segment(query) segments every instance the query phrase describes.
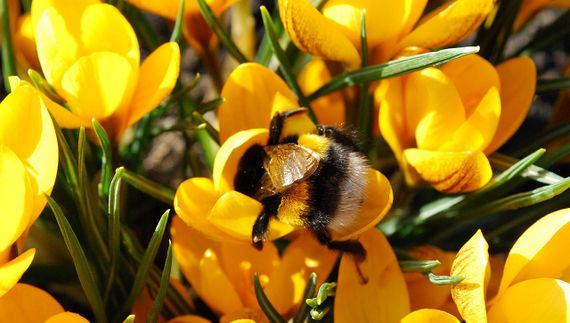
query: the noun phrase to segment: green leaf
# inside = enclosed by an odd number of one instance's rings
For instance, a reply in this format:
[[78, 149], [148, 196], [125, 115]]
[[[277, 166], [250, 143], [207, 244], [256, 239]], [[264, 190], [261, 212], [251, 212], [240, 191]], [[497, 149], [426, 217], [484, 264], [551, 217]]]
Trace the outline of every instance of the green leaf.
[[436, 275], [432, 273], [428, 273], [427, 276], [430, 282], [436, 285], [452, 285], [457, 284], [464, 280], [464, 277], [460, 276], [442, 276]]
[[289, 86], [297, 96], [300, 105], [308, 109], [310, 117], [314, 121], [316, 121], [316, 117], [308, 99], [305, 96], [302, 90], [298, 84], [295, 76], [292, 71], [292, 67], [284, 51], [281, 47], [273, 21], [267, 10], [263, 5], [260, 8], [266, 34], [268, 35], [271, 46], [276, 57], [280, 64], [279, 67], [285, 79]]
[[311, 299], [307, 299], [306, 302], [308, 306], [315, 308], [321, 305], [326, 301], [328, 297], [337, 295], [336, 294], [336, 285], [338, 285], [334, 282], [328, 282], [321, 284], [321, 286], [320, 286], [316, 297]]
[[[369, 143], [369, 139], [371, 134], [372, 122], [371, 122], [373, 115], [371, 107], [371, 98], [369, 94], [369, 82], [365, 82], [359, 85], [359, 108], [358, 112], [359, 120], [359, 125], [360, 143], [365, 146]], [[362, 64], [361, 67], [364, 68], [368, 65], [368, 49], [366, 27], [366, 9], [363, 9], [361, 13], [361, 27], [360, 31], [361, 49]]]
[[401, 75], [423, 69], [428, 67], [440, 65], [463, 56], [478, 52], [479, 46], [469, 46], [467, 47], [451, 48], [434, 51], [427, 53], [411, 56], [399, 59], [382, 64], [370, 66], [357, 70], [343, 73], [329, 81], [307, 97], [311, 101], [333, 92], [350, 86]]
[[14, 50], [12, 40], [12, 30], [10, 20], [9, 0], [0, 0], [0, 15], [2, 19], [3, 40], [2, 41], [2, 69], [4, 84], [6, 90], [9, 94], [11, 91], [9, 83], [9, 76], [17, 75], [16, 60], [15, 61]]
[[34, 86], [49, 98], [53, 101], [66, 108], [69, 108], [65, 104], [65, 99], [63, 99], [47, 81], [36, 71], [32, 69], [28, 69], [27, 73]]
[[185, 6], [185, 2], [184, 0], [180, 0], [177, 16], [173, 30], [170, 39], [171, 42], [179, 42], [181, 38], [182, 32], [182, 27], [183, 23]]
[[122, 169], [123, 175], [123, 179], [131, 185], [140, 191], [145, 193], [172, 206], [173, 202], [175, 193], [169, 188], [161, 185], [139, 175], [120, 167], [117, 171]]
[[61, 232], [63, 238], [72, 258], [81, 285], [97, 321], [100, 322], [107, 322], [104, 304], [94, 275], [94, 271], [91, 267], [84, 251], [72, 228], [60, 207], [50, 196], [45, 195], [48, 203], [55, 217]]
[[207, 102], [201, 103], [196, 112], [197, 112], [202, 115], [206, 113], [214, 110], [219, 106], [226, 101], [224, 97], [221, 97], [217, 98]]
[[521, 47], [513, 56], [525, 55], [529, 56], [548, 47], [552, 44], [554, 44], [562, 40], [570, 34], [570, 10], [567, 10], [564, 14], [560, 15], [554, 22], [535, 33], [535, 37], [526, 44]]
[[537, 84], [536, 91], [539, 92], [556, 91], [568, 88], [570, 88], [570, 77], [561, 77], [563, 78], [551, 79], [541, 79], [537, 81]]
[[161, 243], [168, 221], [170, 211], [168, 209], [161, 217], [150, 240], [145, 252], [144, 253], [135, 276], [131, 289], [128, 296], [123, 305], [116, 315], [118, 316], [112, 321], [118, 321], [118, 318], [123, 317], [130, 310], [142, 291], [147, 281], [149, 271], [153, 263]]
[[[317, 275], [313, 272], [309, 277], [302, 299], [306, 300], [311, 298], [315, 295]], [[309, 313], [309, 308], [306, 302], [302, 302], [293, 319], [293, 323], [303, 323], [307, 317]]]
[[157, 322], [164, 303], [165, 298], [168, 287], [172, 264], [172, 246], [170, 240], [168, 246], [165, 264], [163, 270], [160, 283], [158, 292], [156, 296], [150, 309], [148, 317], [146, 322]]
[[255, 294], [259, 305], [269, 320], [270, 322], [277, 323], [286, 323], [285, 319], [280, 315], [270, 302], [264, 292], [259, 280], [259, 276], [256, 271], [254, 274], [254, 284]]
[[491, 164], [494, 168], [506, 170], [490, 182], [489, 188], [493, 188], [497, 185], [499, 186], [503, 183], [519, 175], [523, 177], [531, 179], [544, 184], [554, 184], [559, 182], [564, 179], [564, 178], [554, 173], [537, 166], [532, 165], [542, 156], [546, 149], [539, 149], [534, 153], [526, 157], [522, 160], [518, 160], [509, 156], [498, 153], [493, 154], [489, 159]]
[[102, 200], [106, 200], [109, 194], [109, 189], [111, 181], [112, 167], [112, 151], [111, 144], [108, 137], [106, 132], [99, 122], [93, 117], [92, 122], [93, 129], [98, 139], [102, 149], [101, 164], [102, 164], [101, 171], [101, 181], [99, 184], [99, 195]]
[[433, 269], [441, 265], [441, 262], [438, 260], [403, 260], [399, 262], [400, 267], [403, 272], [429, 272]]
[[108, 213], [109, 217], [108, 222], [108, 236], [110, 255], [110, 259], [109, 270], [107, 276], [107, 283], [104, 296], [105, 302], [109, 298], [118, 268], [120, 247], [121, 219], [121, 193], [122, 179], [124, 168], [118, 168], [111, 181], [108, 202]]
[[211, 124], [211, 123], [206, 120], [201, 114], [196, 111], [195, 110], [192, 114], [193, 117], [202, 124], [203, 124], [206, 131], [215, 142], [219, 144], [219, 133]]
[[245, 63], [249, 61], [233, 41], [230, 35], [225, 31], [220, 22], [214, 13], [205, 0], [197, 0], [203, 17], [212, 30], [217, 36], [221, 43], [226, 49], [230, 55], [236, 59], [240, 63]]

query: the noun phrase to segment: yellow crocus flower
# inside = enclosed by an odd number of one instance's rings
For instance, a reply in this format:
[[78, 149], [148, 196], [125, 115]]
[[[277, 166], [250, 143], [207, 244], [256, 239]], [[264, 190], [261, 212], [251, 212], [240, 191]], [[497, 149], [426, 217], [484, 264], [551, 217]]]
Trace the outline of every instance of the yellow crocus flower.
[[323, 59], [342, 63], [349, 68], [357, 68], [360, 64], [360, 31], [362, 9], [366, 9], [366, 24], [368, 43], [371, 55], [371, 62], [376, 63], [385, 61], [406, 48], [417, 47], [426, 50], [441, 48], [461, 41], [478, 28], [493, 6], [493, 0], [461, 0], [449, 1], [429, 14], [418, 22], [428, 0], [406, 0], [402, 1], [376, 0], [328, 0], [321, 13], [307, 0], [279, 0], [280, 15], [284, 26], [291, 39], [300, 49]]
[[[269, 136], [268, 128], [273, 112], [297, 107], [293, 94], [279, 77], [267, 68], [255, 63], [241, 64], [230, 74], [221, 94], [227, 100], [219, 107], [220, 133], [221, 147], [214, 161], [213, 179], [205, 178], [191, 178], [182, 183], [177, 190], [174, 205], [177, 213], [186, 223], [216, 240], [250, 242], [251, 238], [252, 228], [263, 207], [259, 201], [234, 190], [234, 181], [240, 160], [247, 149], [255, 144], [266, 146]], [[378, 223], [389, 209], [392, 199], [392, 191], [388, 181], [380, 172], [370, 169], [367, 174], [368, 180], [364, 203], [356, 220], [347, 231], [352, 233], [347, 236], [336, 236], [333, 232], [333, 240], [344, 240], [352, 238]], [[269, 239], [276, 239], [295, 230], [290, 226], [272, 218], [269, 227]], [[307, 129], [316, 126], [307, 118], [297, 124], [299, 128]]]
[[[183, 33], [188, 43], [202, 55], [206, 49], [211, 48], [215, 45], [216, 41], [213, 33], [203, 18], [200, 11], [197, 0], [185, 0], [184, 6], [184, 14]], [[130, 3], [142, 9], [173, 21], [177, 19], [180, 1], [176, 0], [166, 0], [162, 1], [148, 0], [129, 0]], [[209, 5], [213, 12], [219, 15], [225, 10], [238, 1], [236, 0], [206, 0], [205, 2]]]
[[523, 121], [534, 95], [536, 76], [535, 66], [531, 59], [523, 57], [511, 59], [495, 67], [478, 55], [469, 55], [446, 64], [439, 68], [428, 68], [403, 77], [384, 80], [375, 91], [375, 100], [380, 107], [379, 124], [382, 135], [389, 144], [406, 176], [407, 183], [413, 186], [425, 181], [439, 191], [452, 193], [473, 191], [480, 188], [490, 180], [492, 173], [487, 157], [511, 137]]
[[180, 53], [177, 43], [172, 42], [164, 44], [151, 53], [139, 67], [139, 44], [133, 29], [122, 14], [113, 6], [94, 0], [69, 0], [63, 1], [37, 0], [32, 3], [32, 21], [39, 60], [46, 80], [66, 102], [70, 111], [54, 104], [48, 107], [62, 127], [76, 128], [80, 126], [90, 127], [92, 117], [101, 122], [113, 140], [117, 141], [126, 129], [155, 107], [171, 93], [179, 73]]
[[336, 260], [336, 252], [329, 251], [308, 234], [303, 234], [294, 239], [280, 257], [274, 244], [269, 243], [260, 251], [247, 243], [221, 242], [211, 240], [205, 235], [184, 223], [179, 217], [174, 217], [171, 227], [174, 254], [185, 277], [200, 296], [216, 313], [226, 315], [231, 313], [234, 318], [237, 311], [243, 314], [243, 308], [258, 308], [253, 285], [253, 273], [258, 273], [266, 294], [276, 309], [283, 315], [292, 315], [301, 301], [306, 283], [311, 272], [316, 272], [320, 283], [327, 277]]
[[518, 14], [515, 20], [514, 25], [514, 29], [517, 30], [519, 29], [536, 14], [542, 9], [547, 7], [566, 8], [570, 8], [570, 0], [523, 0]]
[[40, 214], [46, 203], [45, 194], [50, 194], [56, 178], [58, 161], [58, 151], [57, 140], [51, 118], [38, 91], [29, 84], [11, 76], [10, 81], [12, 91], [0, 104], [0, 196], [2, 208], [0, 219], [0, 297], [14, 286], [31, 263], [35, 253], [35, 249], [30, 249], [14, 258], [14, 254], [20, 253], [15, 243], [24, 239], [29, 228]]

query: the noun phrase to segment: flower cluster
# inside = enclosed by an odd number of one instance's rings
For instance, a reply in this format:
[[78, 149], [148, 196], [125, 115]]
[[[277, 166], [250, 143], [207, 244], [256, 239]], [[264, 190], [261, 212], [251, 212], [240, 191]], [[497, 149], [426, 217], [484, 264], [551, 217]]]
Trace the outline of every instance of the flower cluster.
[[569, 115], [570, 54], [558, 45], [568, 43], [569, 1], [417, 0], [277, 0], [266, 8], [251, 0], [108, 0], [0, 0], [3, 91], [0, 106], [0, 311], [0, 321], [43, 322], [297, 322], [569, 322], [570, 259], [565, 252], [570, 239]]

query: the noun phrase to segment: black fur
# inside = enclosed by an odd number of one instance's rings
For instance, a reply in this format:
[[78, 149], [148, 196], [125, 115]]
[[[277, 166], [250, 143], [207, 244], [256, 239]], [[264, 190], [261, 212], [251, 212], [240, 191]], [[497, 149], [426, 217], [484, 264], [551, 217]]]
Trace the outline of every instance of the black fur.
[[351, 151], [358, 152], [360, 151], [358, 146], [354, 138], [341, 130], [333, 126], [319, 125], [317, 127], [317, 131], [319, 135], [332, 139], [335, 142], [345, 147]]
[[273, 196], [265, 198], [261, 202], [264, 206], [262, 211], [256, 220], [252, 229], [252, 242], [255, 248], [259, 250], [263, 249], [263, 242], [266, 236], [268, 231], [269, 223], [271, 217], [276, 216], [279, 206], [281, 202], [281, 196], [278, 194]]
[[248, 149], [241, 158], [238, 164], [238, 168], [234, 180], [234, 186], [235, 190], [248, 196], [253, 197], [259, 188], [261, 177], [265, 174], [265, 170], [263, 167], [263, 161], [266, 156], [263, 146], [259, 145], [254, 145]]

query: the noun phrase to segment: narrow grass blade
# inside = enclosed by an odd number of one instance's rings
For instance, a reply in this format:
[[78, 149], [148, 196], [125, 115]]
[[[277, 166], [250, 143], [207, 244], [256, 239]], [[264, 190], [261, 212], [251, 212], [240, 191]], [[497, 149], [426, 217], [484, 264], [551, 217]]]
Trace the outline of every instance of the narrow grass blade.
[[210, 101], [202, 103], [198, 108], [196, 112], [197, 112], [202, 115], [206, 113], [214, 110], [226, 101], [224, 97], [220, 97]]
[[43, 93], [49, 98], [53, 101], [66, 108], [68, 107], [65, 104], [66, 102], [45, 79], [36, 71], [32, 69], [28, 69], [28, 75], [34, 86]]
[[463, 56], [479, 52], [479, 46], [466, 46], [468, 47], [451, 48], [434, 51], [427, 53], [411, 56], [388, 62], [384, 64], [370, 66], [354, 71], [346, 72], [336, 77], [318, 89], [307, 97], [308, 100], [314, 100], [320, 97], [346, 87], [386, 78], [393, 77], [423, 69], [428, 67], [440, 65]]
[[109, 217], [108, 222], [108, 236], [110, 255], [110, 261], [107, 282], [104, 297], [105, 301], [107, 301], [110, 295], [118, 269], [120, 246], [121, 220], [121, 193], [123, 168], [118, 168], [110, 184], [110, 190], [108, 200], [108, 213]]
[[450, 285], [457, 284], [464, 280], [464, 277], [460, 276], [442, 276], [436, 275], [432, 273], [428, 273], [427, 276], [430, 282], [436, 285]]
[[66, 245], [72, 258], [81, 285], [88, 301], [98, 322], [107, 322], [107, 318], [103, 301], [96, 282], [95, 273], [91, 267], [84, 251], [72, 228], [60, 207], [50, 196], [45, 195], [48, 203], [56, 219]]
[[112, 160], [112, 151], [111, 144], [108, 137], [106, 132], [99, 122], [93, 118], [92, 123], [93, 129], [100, 143], [102, 149], [101, 164], [102, 164], [101, 171], [101, 181], [98, 188], [99, 190], [99, 195], [102, 200], [107, 200], [109, 193], [109, 189], [111, 181], [112, 167], [113, 169]]
[[167, 210], [161, 217], [157, 225], [139, 265], [133, 283], [131, 290], [121, 309], [118, 311], [117, 316], [114, 321], [118, 321], [119, 318], [124, 316], [130, 309], [142, 291], [147, 281], [150, 268], [152, 266], [157, 253], [165, 231], [169, 216], [169, 210]]
[[259, 277], [257, 271], [254, 275], [254, 285], [255, 293], [258, 303], [260, 307], [266, 315], [270, 322], [277, 323], [286, 323], [285, 319], [280, 315], [270, 302], [265, 294], [259, 280]]
[[542, 79], [537, 81], [537, 84], [536, 91], [539, 92], [556, 91], [568, 88], [570, 88], [570, 77], [561, 77], [563, 78], [551, 79]]
[[201, 114], [196, 111], [195, 110], [192, 114], [192, 115], [196, 120], [205, 125], [205, 129], [210, 136], [216, 143], [220, 144], [219, 137], [219, 133], [211, 124], [211, 123], [206, 120]]
[[509, 156], [496, 153], [490, 157], [490, 163], [495, 168], [506, 170], [490, 182], [494, 186], [510, 179], [518, 175], [531, 179], [544, 184], [554, 184], [559, 182], [565, 178], [538, 166], [532, 165], [542, 156], [545, 151], [544, 149], [539, 149], [534, 153], [526, 157], [520, 161]]
[[226, 49], [230, 55], [236, 59], [240, 63], [245, 63], [249, 61], [233, 41], [230, 35], [225, 31], [220, 22], [214, 13], [205, 0], [197, 0], [200, 10], [204, 19], [213, 31], [217, 36], [221, 43]]
[[559, 17], [551, 24], [537, 32], [535, 37], [526, 44], [521, 47], [513, 56], [524, 55], [529, 56], [548, 47], [549, 46], [562, 40], [570, 34], [570, 10], [568, 10]]
[[[359, 109], [358, 113], [359, 119], [359, 125], [360, 143], [366, 146], [369, 142], [370, 134], [371, 134], [372, 122], [371, 98], [369, 94], [369, 82], [365, 82], [359, 85]], [[361, 27], [360, 31], [361, 51], [362, 63], [361, 67], [364, 68], [368, 65], [368, 49], [366, 25], [366, 9], [363, 9], [361, 15]]]
[[182, 32], [182, 27], [183, 23], [185, 6], [185, 2], [184, 0], [180, 0], [177, 17], [175, 23], [170, 39], [171, 42], [179, 42], [181, 38]]
[[429, 272], [433, 269], [441, 265], [441, 262], [438, 260], [403, 260], [399, 262], [400, 267], [403, 272]]
[[[10, 18], [9, 1], [7, 0], [0, 0], [0, 15], [2, 18], [2, 28], [3, 32], [2, 49], [1, 47], [2, 55], [2, 70], [5, 89], [7, 93], [10, 93], [11, 91], [8, 78], [13, 75], [17, 75], [16, 63], [14, 53], [14, 48], [13, 48]], [[12, 2], [15, 4], [17, 2]]]
[[[302, 299], [305, 300], [313, 298], [316, 290], [316, 285], [317, 275], [313, 271], [309, 277]], [[293, 319], [293, 323], [303, 323], [309, 314], [309, 307], [306, 302], [302, 302]]]
[[131, 185], [137, 189], [167, 204], [172, 205], [173, 203], [175, 193], [171, 189], [161, 185], [139, 175], [125, 169], [122, 167], [118, 169], [123, 169], [123, 179]]
[[280, 69], [285, 79], [289, 86], [295, 93], [298, 98], [300, 105], [308, 109], [312, 120], [316, 122], [316, 118], [314, 112], [311, 107], [310, 102], [305, 96], [302, 90], [298, 84], [295, 76], [292, 71], [292, 67], [285, 52], [281, 47], [273, 21], [267, 10], [263, 5], [260, 9], [264, 25], [265, 31], [268, 36], [272, 49], [280, 64]]
[[166, 293], [168, 288], [170, 275], [172, 266], [172, 246], [170, 241], [169, 241], [165, 263], [161, 277], [160, 283], [159, 287], [158, 292], [151, 306], [147, 321], [150, 322], [157, 322], [165, 300]]

